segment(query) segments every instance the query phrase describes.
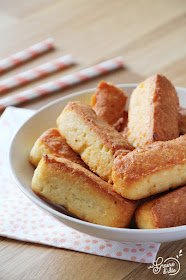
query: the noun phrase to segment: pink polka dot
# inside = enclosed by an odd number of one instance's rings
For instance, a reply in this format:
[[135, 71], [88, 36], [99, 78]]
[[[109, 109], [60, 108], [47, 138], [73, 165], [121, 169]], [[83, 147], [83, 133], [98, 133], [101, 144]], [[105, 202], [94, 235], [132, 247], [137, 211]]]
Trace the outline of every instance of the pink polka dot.
[[48, 241], [51, 239], [48, 237], [46, 237], [45, 240]]
[[66, 239], [62, 239], [60, 240], [61, 242], [62, 243], [66, 242]]
[[141, 246], [141, 244], [136, 244], [136, 246]]
[[86, 243], [90, 243], [90, 240], [86, 239], [88, 240], [85, 240]]
[[135, 255], [134, 257], [133, 255], [131, 258], [132, 261], [135, 261], [136, 259]]
[[1, 228], [1, 232], [5, 232], [7, 231], [3, 228], [2, 230]]
[[88, 246], [87, 245], [84, 249], [88, 251], [89, 249], [90, 251], [90, 247]]
[[97, 243], [99, 242], [96, 240], [92, 240], [92, 242], [96, 244]]
[[108, 247], [112, 247], [112, 244], [108, 243], [107, 245]]
[[55, 235], [59, 232], [56, 231], [54, 231], [53, 234]]
[[153, 245], [151, 245], [148, 247], [154, 249], [156, 247]]
[[35, 232], [34, 236], [38, 236], [37, 232], [36, 234]]
[[149, 251], [147, 254], [148, 257], [151, 257], [152, 255], [151, 251], [150, 253]]
[[33, 224], [37, 222], [34, 220], [31, 221], [32, 225]]
[[75, 235], [77, 233], [74, 231], [70, 232]]
[[53, 238], [52, 240], [53, 242], [57, 242], [59, 240], [57, 238]]
[[64, 237], [65, 235], [65, 233], [60, 234], [61, 237]]
[[111, 257], [111, 255], [110, 254], [106, 254], [107, 257]]
[[100, 249], [104, 249], [106, 247], [104, 245], [100, 245], [99, 247]]
[[141, 262], [146, 262], [146, 259], [145, 258], [141, 258], [140, 261]]
[[79, 241], [75, 241], [74, 244], [75, 245], [79, 245], [81, 243]]
[[32, 226], [32, 228], [34, 231], [37, 227], [36, 226]]
[[10, 224], [14, 224], [14, 221], [10, 221]]
[[27, 234], [28, 234], [28, 231], [25, 231], [22, 233]]
[[48, 235], [48, 232], [44, 232], [43, 234], [44, 236]]
[[40, 227], [43, 228], [46, 226], [43, 224], [41, 224]]
[[130, 250], [128, 248], [124, 248], [123, 250], [124, 252], [128, 252]]
[[121, 252], [117, 252], [116, 255], [120, 257], [121, 255], [122, 257], [122, 253]]
[[79, 239], [79, 238], [82, 236], [78, 235], [75, 237]]
[[135, 253], [136, 251], [136, 249], [132, 249], [131, 252]]
[[139, 251], [143, 252], [144, 250], [144, 248], [140, 248]]

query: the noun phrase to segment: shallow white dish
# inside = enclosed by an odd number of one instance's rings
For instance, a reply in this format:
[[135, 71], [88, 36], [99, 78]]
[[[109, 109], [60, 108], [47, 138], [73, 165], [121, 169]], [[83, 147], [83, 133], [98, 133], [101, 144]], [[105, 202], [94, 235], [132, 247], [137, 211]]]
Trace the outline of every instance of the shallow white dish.
[[[33, 193], [31, 189], [31, 182], [34, 170], [34, 169], [29, 162], [29, 153], [36, 139], [47, 129], [52, 127], [56, 127], [56, 119], [64, 108], [68, 101], [80, 101], [89, 104], [94, 89], [90, 89], [63, 97], [49, 104], [38, 111], [27, 121], [23, 125], [16, 134], [12, 142], [9, 155], [11, 171], [16, 182], [25, 195], [45, 211], [52, 215], [54, 217], [68, 226], [73, 228], [81, 232], [100, 238], [123, 242], [165, 242], [183, 239], [186, 238], [186, 226], [162, 229], [146, 230], [135, 229], [113, 228], [89, 223], [69, 216], [65, 211], [62, 213], [56, 210], [56, 208], [44, 201]], [[176, 88], [179, 96], [181, 106], [186, 107], [186, 89], [182, 88]], [[136, 86], [136, 84], [124, 84], [119, 85], [127, 94], [130, 97], [132, 91]]]

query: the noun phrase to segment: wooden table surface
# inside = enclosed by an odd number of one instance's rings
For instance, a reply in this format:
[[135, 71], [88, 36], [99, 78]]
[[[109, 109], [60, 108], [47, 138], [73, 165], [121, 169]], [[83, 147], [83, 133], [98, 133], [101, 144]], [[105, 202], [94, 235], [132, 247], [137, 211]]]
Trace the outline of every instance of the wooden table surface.
[[[19, 0], [15, 1], [7, 0], [0, 0], [0, 59], [8, 56], [48, 37], [54, 37], [57, 48], [45, 55], [3, 75], [0, 80], [70, 52], [77, 59], [78, 64], [62, 72], [53, 75], [46, 80], [52, 80], [60, 76], [119, 55], [124, 57], [126, 68], [104, 76], [104, 80], [116, 83], [130, 83], [139, 82], [150, 75], [158, 72], [167, 76], [175, 86], [186, 87], [186, 0], [159, 0], [155, 1], [141, 0], [123, 0], [111, 1], [97, 0], [91, 1], [77, 0], [47, 0], [29, 1]], [[0, 280], [41, 279], [51, 279], [55, 280], [60, 279], [118, 280], [123, 279], [185, 279], [186, 271], [186, 240], [162, 244], [158, 255], [164, 258], [176, 255], [180, 249], [184, 250], [181, 260], [181, 270], [177, 276], [155, 275], [147, 269], [148, 265], [85, 254], [72, 251], [0, 238]], [[95, 87], [100, 80], [99, 78], [85, 83], [22, 106], [22, 107], [36, 109], [62, 96], [87, 88]], [[30, 88], [44, 81], [40, 80], [24, 88]]]

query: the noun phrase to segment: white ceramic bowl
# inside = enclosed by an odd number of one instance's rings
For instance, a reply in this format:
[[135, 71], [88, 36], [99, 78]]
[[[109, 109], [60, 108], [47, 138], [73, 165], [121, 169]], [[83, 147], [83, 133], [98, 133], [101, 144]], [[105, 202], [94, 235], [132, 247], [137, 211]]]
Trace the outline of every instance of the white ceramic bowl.
[[[93, 224], [71, 217], [65, 210], [63, 213], [56, 210], [57, 209], [41, 199], [32, 192], [31, 185], [31, 180], [33, 175], [34, 169], [29, 162], [29, 153], [36, 139], [46, 130], [52, 127], [56, 127], [56, 119], [64, 108], [68, 101], [80, 101], [89, 104], [94, 89], [86, 90], [63, 97], [49, 104], [38, 111], [28, 120], [24, 123], [15, 136], [12, 142], [10, 150], [10, 165], [13, 176], [20, 189], [24, 192], [26, 196], [41, 208], [66, 225], [84, 233], [100, 238], [117, 241], [124, 242], [165, 242], [183, 239], [186, 238], [186, 226], [182, 226], [171, 228], [147, 230], [135, 229], [115, 228]], [[177, 88], [181, 106], [186, 107], [186, 89], [181, 88]], [[130, 99], [131, 91], [136, 87], [136, 84], [124, 84], [119, 85], [128, 95]]]

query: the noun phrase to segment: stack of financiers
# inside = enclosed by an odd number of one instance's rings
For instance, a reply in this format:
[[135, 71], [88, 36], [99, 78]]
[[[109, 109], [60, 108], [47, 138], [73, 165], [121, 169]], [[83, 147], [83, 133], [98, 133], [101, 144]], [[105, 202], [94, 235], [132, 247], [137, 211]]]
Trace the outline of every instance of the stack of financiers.
[[47, 199], [64, 207], [70, 212], [81, 219], [89, 222], [112, 227], [129, 227], [132, 218], [135, 214], [137, 228], [163, 228], [184, 225], [186, 224], [186, 178], [186, 124], [185, 109], [180, 107], [176, 90], [169, 80], [164, 76], [157, 74], [145, 80], [134, 90], [129, 101], [129, 110], [126, 109], [127, 96], [125, 92], [112, 84], [103, 81], [99, 83], [95, 93], [92, 97], [91, 106], [78, 102], [69, 102], [57, 119], [57, 128], [49, 129], [40, 136], [35, 143], [30, 154], [30, 161], [36, 168], [32, 182], [32, 188], [35, 193]]

